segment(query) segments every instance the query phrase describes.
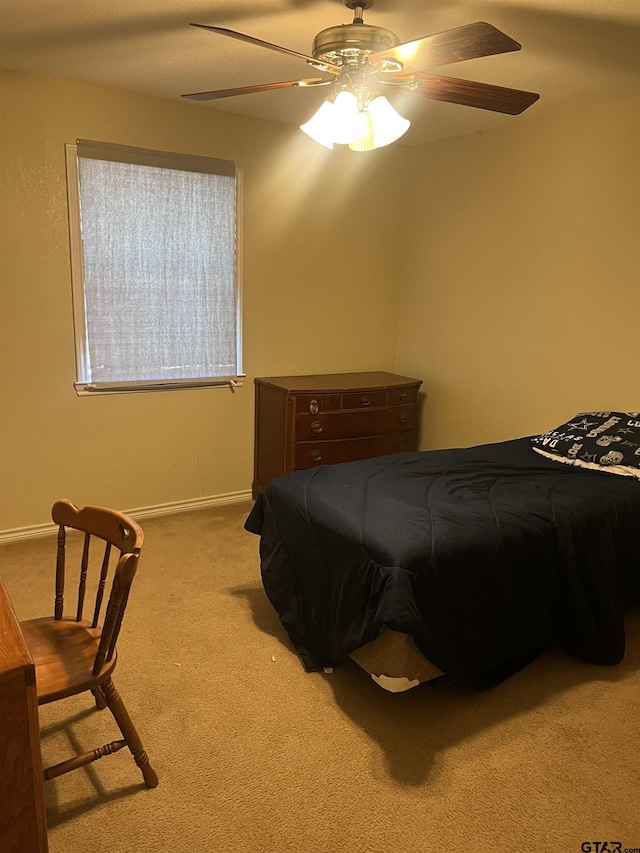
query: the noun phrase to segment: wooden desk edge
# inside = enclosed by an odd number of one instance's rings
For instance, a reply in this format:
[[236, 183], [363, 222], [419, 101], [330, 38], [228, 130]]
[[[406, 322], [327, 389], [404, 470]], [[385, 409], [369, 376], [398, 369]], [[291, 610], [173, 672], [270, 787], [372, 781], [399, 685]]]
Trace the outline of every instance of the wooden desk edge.
[[[26, 849], [33, 853], [47, 853], [48, 848], [36, 686], [35, 681], [35, 668], [6, 588], [0, 578], [0, 781], [0, 836], [3, 840], [3, 853], [23, 853]], [[15, 792], [21, 792], [17, 800]]]

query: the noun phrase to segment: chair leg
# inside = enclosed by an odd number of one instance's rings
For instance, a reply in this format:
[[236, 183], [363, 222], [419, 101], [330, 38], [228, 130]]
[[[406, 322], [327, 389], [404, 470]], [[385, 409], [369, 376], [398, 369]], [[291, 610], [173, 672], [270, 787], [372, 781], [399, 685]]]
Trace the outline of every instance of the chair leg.
[[107, 707], [107, 704], [101, 689], [100, 687], [93, 688], [91, 691], [95, 699], [96, 708], [101, 710]]
[[138, 766], [141, 770], [147, 787], [152, 788], [158, 786], [158, 778], [150, 763], [139, 736], [122, 700], [117, 691], [110, 677], [101, 686], [101, 690], [106, 702], [116, 721]]

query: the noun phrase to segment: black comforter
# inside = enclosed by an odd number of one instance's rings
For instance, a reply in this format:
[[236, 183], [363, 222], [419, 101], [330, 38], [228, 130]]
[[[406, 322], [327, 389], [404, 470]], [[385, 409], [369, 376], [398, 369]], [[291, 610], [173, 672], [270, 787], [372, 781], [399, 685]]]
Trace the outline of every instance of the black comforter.
[[553, 644], [588, 662], [615, 664], [623, 658], [625, 641], [622, 609], [637, 598], [640, 587], [640, 480], [568, 466], [537, 455], [526, 438], [512, 441], [469, 448], [401, 454], [296, 472], [274, 480], [259, 498], [246, 523], [247, 530], [260, 535], [261, 572], [265, 590], [307, 669], [339, 664], [352, 651], [375, 639], [384, 626], [410, 635], [421, 652], [437, 667], [463, 685], [480, 689], [495, 685], [527, 664]]

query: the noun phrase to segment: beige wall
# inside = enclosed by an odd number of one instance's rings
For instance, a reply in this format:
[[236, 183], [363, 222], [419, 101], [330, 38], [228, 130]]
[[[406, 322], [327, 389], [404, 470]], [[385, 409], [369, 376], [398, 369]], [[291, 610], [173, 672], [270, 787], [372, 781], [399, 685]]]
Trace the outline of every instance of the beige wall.
[[[406, 150], [398, 147], [365, 155], [326, 151], [295, 128], [110, 89], [8, 72], [0, 77], [2, 112], [0, 270], [0, 531], [47, 522], [56, 497], [129, 509], [248, 490], [252, 480], [254, 376], [394, 368], [399, 290], [398, 266], [404, 223], [404, 166]], [[244, 169], [244, 365], [247, 376], [245, 387], [235, 392], [217, 389], [78, 398], [73, 390], [74, 356], [63, 144], [84, 138], [233, 159]]]
[[[595, 104], [552, 117], [416, 148], [396, 147], [363, 155], [321, 149], [295, 128], [109, 89], [11, 73], [0, 76], [3, 138], [0, 171], [0, 531], [47, 522], [50, 504], [59, 497], [129, 509], [248, 490], [252, 478], [253, 376], [369, 369], [395, 370], [424, 379], [423, 448], [502, 440], [548, 428], [581, 410], [615, 408], [640, 410], [640, 223], [639, 130], [637, 101]], [[201, 390], [79, 399], [73, 390], [74, 364], [63, 143], [85, 138], [234, 159], [245, 172], [244, 287], [245, 387], [237, 391]]]
[[590, 105], [541, 120], [454, 139], [412, 150], [397, 363], [397, 371], [423, 377], [427, 398], [422, 420], [423, 449], [497, 441], [549, 429], [582, 410], [640, 410], [640, 130], [637, 100]]

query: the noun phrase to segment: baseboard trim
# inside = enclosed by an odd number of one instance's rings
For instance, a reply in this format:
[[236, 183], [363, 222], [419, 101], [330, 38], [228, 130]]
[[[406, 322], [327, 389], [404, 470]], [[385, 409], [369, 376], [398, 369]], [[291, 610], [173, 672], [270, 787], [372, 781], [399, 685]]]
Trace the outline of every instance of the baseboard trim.
[[[251, 490], [247, 490], [199, 498], [125, 510], [123, 512], [136, 520], [174, 514], [213, 507], [218, 505], [238, 503], [252, 500]], [[0, 544], [36, 538], [56, 533], [57, 525], [50, 523], [0, 531]]]

